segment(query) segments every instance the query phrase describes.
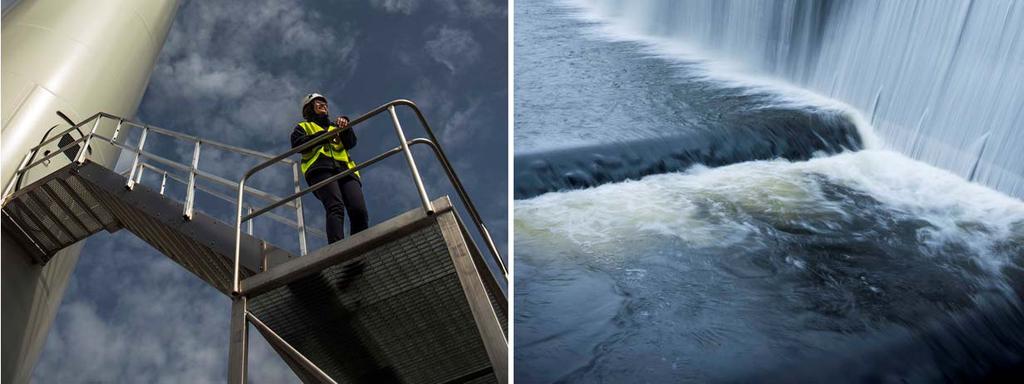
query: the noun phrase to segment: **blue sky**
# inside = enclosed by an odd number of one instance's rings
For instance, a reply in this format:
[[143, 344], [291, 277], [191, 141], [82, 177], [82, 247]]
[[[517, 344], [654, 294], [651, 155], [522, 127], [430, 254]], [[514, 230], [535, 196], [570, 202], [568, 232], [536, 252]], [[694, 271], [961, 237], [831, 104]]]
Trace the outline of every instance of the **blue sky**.
[[[136, 117], [144, 122], [222, 142], [273, 153], [288, 150], [288, 136], [299, 119], [299, 97], [317, 90], [329, 97], [332, 114], [358, 115], [392, 99], [409, 98], [420, 105], [483, 215], [503, 254], [507, 248], [507, 4], [499, 0], [397, 0], [347, 1], [262, 0], [242, 2], [185, 1], [181, 6]], [[33, 377], [38, 382], [221, 382], [226, 376], [229, 300], [127, 232], [100, 233], [86, 243]], [[404, 162], [397, 157], [364, 171], [364, 188], [373, 224], [418, 206]], [[250, 357], [251, 382], [289, 382], [297, 379], [255, 332]], [[389, 122], [381, 119], [355, 128], [360, 141], [352, 156], [364, 160], [396, 144]], [[430, 195], [452, 194], [440, 168], [424, 150], [416, 155]], [[220, 153], [205, 153], [199, 168], [235, 179], [247, 167]], [[323, 211], [315, 200], [306, 199], [306, 216], [319, 226]], [[400, 114], [409, 137], [422, 136], [410, 114]], [[191, 153], [168, 146], [159, 150], [183, 159]], [[275, 178], [267, 177], [259, 184], [272, 189]], [[218, 209], [205, 199], [198, 208]]]

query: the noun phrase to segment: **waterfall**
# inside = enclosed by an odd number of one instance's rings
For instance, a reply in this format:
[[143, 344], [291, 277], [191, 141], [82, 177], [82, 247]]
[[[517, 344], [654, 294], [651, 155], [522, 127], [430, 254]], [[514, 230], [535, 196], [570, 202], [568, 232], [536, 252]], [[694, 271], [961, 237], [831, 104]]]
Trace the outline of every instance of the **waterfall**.
[[753, 2], [741, 0], [575, 0], [588, 15], [607, 23], [618, 32], [644, 40], [668, 42], [753, 73], [776, 77], [800, 87], [837, 99], [864, 112], [886, 147], [1019, 198], [1024, 198], [1024, 9], [1024, 1], [936, 1], [926, 0], [884, 1], [774, 0]]

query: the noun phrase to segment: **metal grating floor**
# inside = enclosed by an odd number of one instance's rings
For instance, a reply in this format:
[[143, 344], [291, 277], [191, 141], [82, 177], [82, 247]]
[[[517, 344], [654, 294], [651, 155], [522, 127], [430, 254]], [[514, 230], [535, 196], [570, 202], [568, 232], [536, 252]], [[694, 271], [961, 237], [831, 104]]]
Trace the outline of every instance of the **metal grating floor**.
[[320, 272], [249, 299], [250, 311], [272, 328], [283, 338], [339, 382], [404, 382], [409, 383], [496, 382], [485, 350], [440, 230], [436, 222], [368, 251], [349, 261], [327, 268]]

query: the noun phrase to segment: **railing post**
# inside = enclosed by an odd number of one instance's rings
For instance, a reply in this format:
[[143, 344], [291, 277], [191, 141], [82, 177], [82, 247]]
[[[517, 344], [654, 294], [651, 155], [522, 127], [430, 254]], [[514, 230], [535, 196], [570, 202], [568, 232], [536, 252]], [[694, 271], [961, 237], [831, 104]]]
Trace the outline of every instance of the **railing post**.
[[162, 174], [162, 177], [160, 189], [160, 195], [164, 195], [165, 191], [166, 184], [167, 178], [167, 173], [165, 170]]
[[146, 168], [146, 164], [142, 164], [139, 168], [135, 178], [135, 183], [137, 184], [141, 183], [141, 181], [144, 171]]
[[93, 136], [95, 134], [102, 119], [102, 116], [97, 116], [94, 124], [88, 136], [84, 141], [82, 147], [80, 148], [75, 160], [75, 163], [80, 164], [84, 163], [85, 157], [88, 152], [87, 150]]
[[238, 186], [237, 200], [236, 223], [235, 227], [236, 231], [235, 236], [234, 262], [233, 269], [233, 274], [232, 295], [237, 296], [241, 296], [241, 291], [239, 278], [240, 268], [240, 253], [241, 231], [242, 216], [244, 199], [244, 189], [247, 176], [243, 175]]
[[196, 141], [194, 148], [193, 157], [189, 174], [189, 179], [186, 192], [186, 200], [183, 215], [186, 220], [191, 220], [193, 215], [193, 211], [195, 192], [195, 184], [196, 172], [200, 155], [201, 141]]
[[117, 139], [119, 135], [120, 130], [121, 130], [124, 119], [123, 121], [123, 118], [118, 120], [118, 123], [114, 131], [110, 140], [111, 142], [115, 142]]
[[6, 199], [13, 193], [13, 189], [17, 182], [19, 178], [19, 174], [25, 171], [23, 168], [27, 165], [33, 153], [37, 152], [39, 149], [35, 149], [29, 151], [24, 157], [18, 168], [16, 170], [12, 175], [9, 183], [5, 189], [3, 195], [4, 203], [6, 203]]
[[133, 190], [135, 183], [135, 174], [140, 160], [141, 154], [145, 144], [148, 132], [148, 125], [143, 127], [143, 129], [140, 138], [139, 144], [134, 157], [126, 186], [127, 190]]
[[401, 146], [412, 174], [413, 179], [420, 197], [424, 210], [428, 215], [432, 215], [434, 210], [427, 194], [410, 149], [407, 142], [396, 113], [394, 106], [389, 106], [388, 110], [392, 118], [395, 129], [400, 141]]
[[[296, 220], [299, 232], [299, 238], [300, 256], [303, 256], [307, 254], [307, 235], [304, 223], [304, 219], [302, 203], [302, 198], [301, 196], [296, 200]], [[301, 192], [301, 187], [299, 179], [300, 168], [299, 167], [299, 163], [293, 163], [293, 180], [295, 187], [295, 193]]]
[[[251, 236], [253, 233], [253, 225], [254, 221], [255, 220], [251, 219], [247, 221], [247, 233]], [[247, 210], [247, 214], [250, 215], [252, 214], [253, 210], [252, 206], [249, 206]]]

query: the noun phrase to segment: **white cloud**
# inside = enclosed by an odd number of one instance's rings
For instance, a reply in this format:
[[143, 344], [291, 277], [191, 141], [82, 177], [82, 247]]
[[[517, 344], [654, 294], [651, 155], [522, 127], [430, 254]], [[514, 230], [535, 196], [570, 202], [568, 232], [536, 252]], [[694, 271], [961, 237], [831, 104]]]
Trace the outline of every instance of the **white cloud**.
[[[355, 33], [345, 33], [339, 38], [317, 13], [304, 9], [297, 0], [275, 1], [264, 0], [254, 4], [250, 1], [242, 11], [237, 5], [221, 2], [192, 2], [177, 19], [154, 73], [149, 93], [167, 105], [161, 112], [168, 113], [173, 107], [180, 115], [193, 116], [192, 121], [203, 127], [180, 127], [181, 130], [201, 130], [209, 137], [209, 129], [223, 128], [232, 132], [214, 132], [239, 143], [238, 125], [243, 124], [247, 129], [245, 136], [255, 137], [279, 127], [274, 124], [288, 124], [299, 117], [297, 102], [302, 93], [323, 87], [306, 79], [320, 79], [323, 84], [339, 75], [338, 68], [323, 68], [325, 62], [347, 65], [340, 73], [350, 73], [355, 61]], [[225, 101], [233, 102], [227, 106], [217, 103]]]
[[472, 17], [504, 16], [507, 11], [507, 2], [491, 0], [439, 0], [440, 5], [444, 8], [446, 13], [465, 15]]
[[471, 101], [469, 106], [465, 109], [457, 111], [453, 113], [447, 123], [441, 136], [441, 139], [444, 144], [454, 147], [461, 147], [471, 145], [473, 136], [478, 130], [481, 119], [477, 115], [483, 102], [478, 98], [477, 100]]
[[480, 57], [481, 47], [469, 31], [444, 26], [439, 29], [437, 37], [427, 42], [425, 48], [431, 57], [448, 68], [454, 74], [457, 69], [473, 64]]
[[[358, 59], [355, 42], [358, 35], [345, 24], [328, 24], [316, 11], [302, 5], [298, 0], [247, 2], [244, 8], [224, 2], [191, 2], [180, 11], [153, 75], [146, 99], [160, 100], [147, 106], [147, 113], [172, 120], [167, 128], [230, 144], [272, 152], [286, 150], [291, 129], [301, 118], [297, 101], [302, 95], [313, 90], [323, 90], [326, 84], [351, 78]], [[222, 175], [237, 173], [237, 164], [208, 162], [201, 165], [207, 170]], [[159, 125], [169, 123], [164, 121], [148, 121]], [[154, 120], [150, 115], [142, 118]]]
[[297, 54], [318, 55], [325, 54], [339, 43], [338, 39], [326, 26], [317, 13], [311, 11], [297, 0], [259, 0], [247, 2], [244, 8], [236, 4], [224, 2], [192, 2], [180, 10], [164, 49], [172, 55], [183, 52], [219, 53], [223, 57], [241, 58], [267, 54], [287, 57]]
[[[507, 10], [507, 2], [496, 0], [435, 0], [433, 5], [439, 6], [446, 15], [476, 17], [504, 16]], [[371, 5], [390, 13], [397, 13], [409, 15], [416, 11], [425, 0], [370, 0]]]
[[370, 3], [374, 6], [383, 9], [388, 12], [395, 13], [400, 13], [408, 15], [412, 13], [417, 7], [419, 3], [413, 0], [371, 0]]
[[[112, 382], [195, 383], [222, 382], [226, 377], [227, 352], [230, 303], [224, 296], [129, 233], [121, 232], [114, 235], [102, 235], [86, 248], [81, 261], [89, 266], [79, 270], [73, 280], [79, 280], [60, 309], [34, 374], [34, 381], [44, 383]], [[250, 332], [250, 363], [252, 382], [296, 382], [297, 378], [256, 332]]]

